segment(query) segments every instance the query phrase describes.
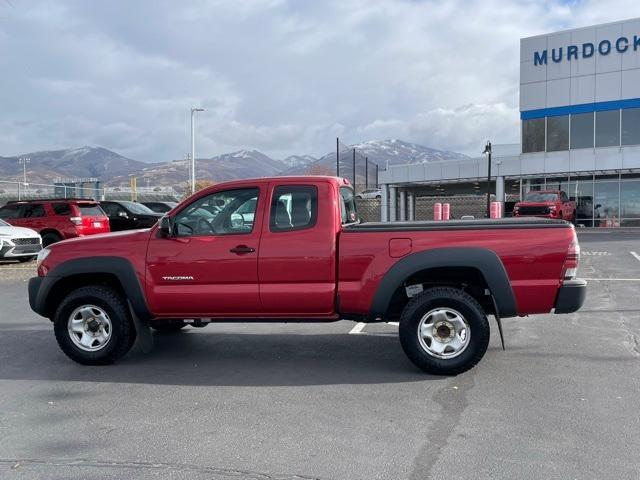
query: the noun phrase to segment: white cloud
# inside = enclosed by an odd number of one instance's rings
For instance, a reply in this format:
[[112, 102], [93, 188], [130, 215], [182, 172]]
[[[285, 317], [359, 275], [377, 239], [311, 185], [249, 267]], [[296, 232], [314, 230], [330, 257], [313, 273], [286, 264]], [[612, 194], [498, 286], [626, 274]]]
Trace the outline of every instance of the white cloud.
[[518, 141], [518, 109], [519, 39], [525, 36], [626, 18], [638, 7], [629, 0], [609, 1], [450, 0], [445, 2], [430, 0], [336, 0], [317, 2], [274, 0], [226, 1], [88, 2], [77, 0], [64, 0], [54, 3], [45, 1], [0, 3], [0, 69], [3, 73], [3, 87], [0, 91], [1, 154], [97, 143], [142, 160], [180, 159], [189, 147], [189, 107], [196, 104], [207, 110], [198, 116], [198, 152], [207, 156], [239, 148], [258, 148], [277, 157], [295, 153], [322, 154], [332, 150], [336, 134], [345, 142], [396, 137], [435, 147], [475, 154], [489, 137], [495, 144]]

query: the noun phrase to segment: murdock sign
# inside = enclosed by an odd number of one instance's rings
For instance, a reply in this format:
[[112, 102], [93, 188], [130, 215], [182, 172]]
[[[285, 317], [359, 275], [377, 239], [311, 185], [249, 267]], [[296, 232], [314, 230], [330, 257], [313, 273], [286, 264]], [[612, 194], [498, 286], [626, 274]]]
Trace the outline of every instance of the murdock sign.
[[640, 49], [640, 36], [634, 34], [633, 38], [622, 36], [615, 40], [603, 40], [596, 44], [589, 42], [578, 45], [571, 45], [564, 47], [553, 48], [549, 53], [548, 50], [534, 51], [534, 66], [545, 65], [550, 61], [557, 63], [564, 61], [578, 60], [579, 57], [584, 58], [590, 58], [596, 54], [603, 55], [608, 55], [613, 52], [622, 54], [630, 50], [636, 51]]

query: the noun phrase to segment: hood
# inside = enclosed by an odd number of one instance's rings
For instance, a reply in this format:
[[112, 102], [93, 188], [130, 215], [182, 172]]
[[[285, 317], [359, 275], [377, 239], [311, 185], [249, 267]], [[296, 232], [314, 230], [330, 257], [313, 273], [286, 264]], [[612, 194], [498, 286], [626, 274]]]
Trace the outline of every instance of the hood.
[[22, 227], [8, 226], [0, 226], [0, 236], [23, 237], [28, 238], [39, 237], [39, 235], [36, 231], [26, 228]]

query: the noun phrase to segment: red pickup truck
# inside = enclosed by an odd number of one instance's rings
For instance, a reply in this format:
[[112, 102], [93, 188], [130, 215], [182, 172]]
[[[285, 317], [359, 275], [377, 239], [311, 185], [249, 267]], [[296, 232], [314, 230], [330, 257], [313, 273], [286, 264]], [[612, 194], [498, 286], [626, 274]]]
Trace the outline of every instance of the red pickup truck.
[[38, 276], [29, 281], [29, 299], [32, 310], [52, 320], [58, 344], [71, 359], [83, 364], [108, 364], [125, 355], [138, 335], [144, 347], [151, 337], [149, 327], [159, 331], [177, 331], [188, 324], [195, 326], [224, 321], [330, 322], [344, 319], [366, 322], [399, 321], [399, 337], [404, 351], [417, 367], [434, 374], [457, 374], [470, 368], [482, 359], [489, 343], [489, 314], [499, 319], [541, 313], [571, 313], [582, 307], [587, 282], [575, 278], [580, 253], [573, 225], [563, 221], [540, 219], [510, 219], [434, 222], [359, 223], [353, 190], [347, 180], [331, 177], [304, 176], [255, 179], [218, 184], [187, 198], [151, 229], [115, 233], [65, 241], [46, 248], [39, 257]]
[[524, 200], [515, 204], [513, 210], [513, 214], [518, 217], [527, 216], [533, 216], [546, 218], [561, 219], [575, 223], [576, 217], [576, 206], [575, 202], [569, 199], [564, 191], [530, 191], [525, 196]]

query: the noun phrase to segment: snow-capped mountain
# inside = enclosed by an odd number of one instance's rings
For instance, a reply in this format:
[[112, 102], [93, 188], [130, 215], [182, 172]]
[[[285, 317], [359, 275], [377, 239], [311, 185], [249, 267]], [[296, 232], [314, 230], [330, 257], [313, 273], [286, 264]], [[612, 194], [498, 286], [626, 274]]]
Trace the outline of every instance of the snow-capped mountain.
[[289, 168], [296, 168], [305, 167], [314, 162], [318, 160], [318, 159], [310, 155], [291, 155], [281, 161]]
[[[185, 160], [177, 160], [159, 163], [146, 163], [130, 159], [102, 147], [82, 147], [62, 150], [34, 152], [20, 156], [30, 157], [27, 169], [28, 182], [51, 184], [56, 177], [96, 177], [108, 185], [115, 186], [128, 185], [131, 175], [136, 176], [140, 185], [167, 185], [184, 187], [189, 177], [190, 164]], [[241, 150], [208, 158], [196, 158], [196, 179], [219, 182], [244, 178], [283, 175], [317, 174], [334, 175], [336, 167], [336, 153], [332, 152], [318, 159], [308, 155], [292, 155], [283, 160], [276, 160], [257, 150]], [[463, 154], [435, 149], [395, 139], [394, 140], [370, 141], [344, 147], [340, 160], [340, 175], [353, 180], [353, 164], [352, 149], [356, 148], [356, 183], [364, 183], [365, 157], [368, 157], [370, 181], [374, 176], [375, 164], [384, 169], [387, 164], [410, 164], [466, 158]], [[17, 180], [22, 178], [22, 166], [18, 161], [19, 156], [9, 157], [0, 157], [0, 180]]]
[[[364, 183], [365, 169], [365, 158], [369, 161], [370, 182], [376, 165], [381, 169], [386, 168], [387, 164], [391, 165], [402, 164], [416, 164], [436, 161], [461, 159], [469, 157], [460, 153], [436, 149], [395, 139], [369, 141], [344, 147], [340, 154], [340, 175], [353, 180], [353, 149], [356, 149], [356, 183]], [[281, 173], [285, 175], [290, 175], [310, 173], [315, 174], [335, 174], [336, 168], [336, 152], [330, 152], [313, 163], [299, 167], [292, 167]]]
[[102, 179], [125, 175], [148, 166], [149, 164], [127, 158], [103, 147], [90, 147], [86, 146], [68, 149], [33, 152], [11, 157], [0, 157], [0, 178], [9, 180], [22, 179], [23, 167], [18, 161], [21, 156], [29, 159], [27, 166], [27, 178], [30, 183], [51, 183], [54, 177], [68, 177], [81, 178], [94, 177]]

